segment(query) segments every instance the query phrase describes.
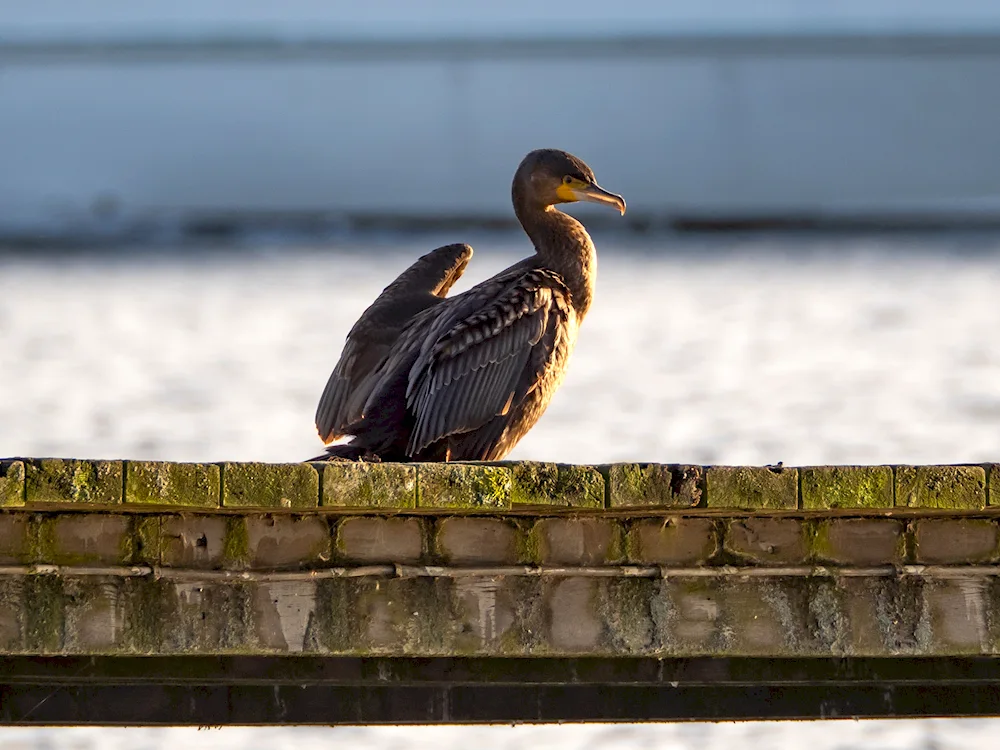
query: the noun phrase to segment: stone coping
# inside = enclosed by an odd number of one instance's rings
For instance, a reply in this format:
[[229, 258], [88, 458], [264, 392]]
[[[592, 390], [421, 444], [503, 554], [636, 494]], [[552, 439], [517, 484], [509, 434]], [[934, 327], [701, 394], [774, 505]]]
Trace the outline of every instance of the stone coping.
[[500, 513], [534, 509], [581, 512], [656, 509], [696, 511], [735, 510], [781, 512], [905, 510], [981, 511], [1000, 507], [1000, 477], [991, 483], [996, 464], [941, 465], [769, 467], [622, 463], [592, 466], [528, 462], [425, 464], [378, 464], [335, 462], [299, 463], [199, 463], [41, 458], [0, 459], [0, 507], [79, 506], [89, 508], [117, 508], [166, 507], [195, 510], [237, 510], [241, 509], [450, 512]]

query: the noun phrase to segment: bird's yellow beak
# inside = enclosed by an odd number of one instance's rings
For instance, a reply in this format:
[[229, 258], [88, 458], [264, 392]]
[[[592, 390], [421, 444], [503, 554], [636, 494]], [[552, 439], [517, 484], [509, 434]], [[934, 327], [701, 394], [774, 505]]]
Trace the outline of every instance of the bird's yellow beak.
[[627, 208], [623, 197], [605, 190], [595, 183], [589, 184], [576, 180], [573, 182], [560, 184], [556, 191], [559, 198], [565, 202], [583, 201], [615, 206], [623, 216]]

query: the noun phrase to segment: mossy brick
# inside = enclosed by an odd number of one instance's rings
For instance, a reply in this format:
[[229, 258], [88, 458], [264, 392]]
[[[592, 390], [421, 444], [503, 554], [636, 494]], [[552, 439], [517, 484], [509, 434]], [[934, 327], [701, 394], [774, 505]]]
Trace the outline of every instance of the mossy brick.
[[130, 519], [127, 515], [97, 514], [59, 514], [40, 519], [38, 523], [38, 562], [65, 565], [91, 565], [95, 564], [118, 565], [131, 564], [134, 551]]
[[1000, 464], [993, 463], [989, 467], [989, 478], [988, 482], [989, 486], [988, 503], [991, 506], [1000, 506]]
[[512, 472], [511, 501], [513, 507], [524, 506], [587, 508], [603, 508], [605, 503], [605, 479], [596, 467], [526, 461], [507, 464]]
[[157, 596], [168, 601], [159, 606], [159, 623], [143, 622], [139, 628], [155, 633], [156, 629], [160, 630], [161, 650], [168, 653], [218, 654], [222, 653], [262, 651], [248, 636], [252, 632], [253, 608], [253, 584], [248, 582], [227, 582], [213, 583], [201, 581], [173, 581], [161, 589]]
[[986, 478], [984, 469], [980, 466], [897, 466], [896, 471], [896, 506], [903, 507], [949, 509], [983, 509], [986, 505]]
[[60, 459], [34, 459], [25, 464], [26, 503], [74, 503], [104, 505], [116, 505], [122, 503], [123, 485], [123, 463], [119, 461]]
[[893, 478], [891, 466], [817, 466], [800, 468], [801, 477], [802, 509], [873, 508], [893, 508]]
[[707, 506], [711, 508], [762, 509], [796, 509], [798, 505], [798, 470], [793, 468], [734, 466], [718, 466], [708, 468], [706, 482]]
[[206, 508], [217, 508], [220, 504], [220, 470], [218, 465], [209, 464], [160, 462], [142, 462], [130, 461], [126, 463], [125, 502], [131, 504], [163, 505]]
[[376, 563], [390, 564], [395, 563], [411, 564], [420, 562], [424, 555], [425, 539], [422, 521], [416, 518], [395, 518], [351, 517], [343, 520], [338, 526], [336, 534], [336, 549], [340, 558], [350, 562], [363, 564]]
[[417, 472], [414, 466], [405, 464], [352, 462], [328, 462], [320, 464], [322, 473], [322, 506], [327, 507], [404, 509], [413, 509], [416, 505], [416, 486]]
[[839, 518], [820, 521], [817, 525], [813, 537], [813, 555], [818, 561], [844, 565], [885, 565], [900, 564], [904, 562], [905, 548], [902, 522], [891, 519], [856, 518], [852, 519]]
[[24, 513], [0, 513], [0, 565], [24, 564], [32, 562], [32, 537], [33, 531], [29, 515]]
[[20, 461], [0, 461], [0, 507], [24, 506], [25, 469], [24, 463]]
[[603, 518], [544, 518], [536, 522], [529, 535], [534, 550], [533, 561], [545, 565], [570, 565], [593, 566], [617, 564], [624, 560], [624, 533], [619, 521]]
[[157, 515], [137, 514], [130, 517], [131, 532], [131, 542], [134, 548], [131, 560], [133, 564], [141, 564], [157, 565], [161, 564], [161, 542], [162, 518]]
[[929, 519], [925, 518], [914, 522], [915, 555], [917, 562], [928, 564], [970, 564], [991, 562], [997, 559], [1000, 536], [1000, 528], [993, 519]]
[[505, 520], [492, 518], [452, 516], [444, 519], [439, 522], [435, 531], [435, 539], [438, 552], [447, 564], [472, 565], [510, 565], [519, 562], [518, 528], [514, 524]]
[[22, 601], [25, 607], [24, 617], [25, 625], [24, 632], [27, 649], [34, 653], [57, 653], [62, 650], [64, 629], [64, 606], [63, 579], [56, 575], [39, 575], [25, 577]]
[[23, 598], [26, 576], [0, 578], [0, 655], [5, 655], [17, 653], [23, 650], [24, 644], [25, 607]]
[[626, 540], [627, 555], [630, 562], [639, 564], [692, 565], [704, 564], [716, 552], [717, 544], [712, 518], [677, 518], [651, 519], [635, 522], [629, 530]]
[[610, 508], [630, 507], [695, 507], [701, 503], [704, 468], [697, 466], [654, 464], [622, 463], [609, 465], [607, 469], [608, 476]]
[[304, 516], [275, 515], [271, 516], [253, 516], [246, 519], [249, 560], [251, 567], [268, 569], [275, 568], [297, 568], [318, 567], [330, 561], [332, 543], [330, 529], [326, 518], [314, 515]]
[[226, 539], [228, 524], [228, 519], [219, 515], [197, 514], [195, 515], [173, 515], [162, 517], [160, 527], [160, 546], [161, 564], [170, 567], [179, 567], [211, 569], [221, 567], [225, 559]]
[[731, 520], [727, 526], [724, 541], [724, 548], [730, 553], [746, 561], [758, 564], [801, 564], [810, 556], [806, 532], [803, 522], [798, 519], [759, 517]]
[[297, 508], [314, 508], [318, 506], [319, 496], [319, 474], [311, 464], [223, 463], [222, 468], [222, 503], [224, 507]]
[[417, 504], [418, 508], [477, 509], [509, 509], [511, 505], [512, 471], [509, 467], [475, 464], [442, 463], [425, 463], [417, 465], [418, 475], [418, 497]]

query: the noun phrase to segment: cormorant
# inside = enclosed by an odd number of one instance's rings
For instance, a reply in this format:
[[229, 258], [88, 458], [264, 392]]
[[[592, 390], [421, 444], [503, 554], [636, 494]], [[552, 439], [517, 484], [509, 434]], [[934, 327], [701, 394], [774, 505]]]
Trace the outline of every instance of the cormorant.
[[591, 305], [596, 279], [596, 251], [589, 234], [578, 220], [554, 208], [557, 204], [584, 201], [606, 204], [625, 212], [625, 199], [598, 186], [592, 170], [581, 160], [561, 150], [544, 149], [527, 153], [513, 177], [512, 198], [515, 214], [537, 252], [454, 298], [445, 296], [467, 266], [473, 249], [463, 244], [443, 246], [423, 256], [388, 286], [352, 328], [340, 359], [323, 392], [316, 415], [317, 430], [325, 443], [352, 435], [353, 441], [327, 446], [327, 453], [313, 461], [333, 458], [400, 461], [498, 460], [506, 456], [542, 415], [563, 378], [582, 321]]

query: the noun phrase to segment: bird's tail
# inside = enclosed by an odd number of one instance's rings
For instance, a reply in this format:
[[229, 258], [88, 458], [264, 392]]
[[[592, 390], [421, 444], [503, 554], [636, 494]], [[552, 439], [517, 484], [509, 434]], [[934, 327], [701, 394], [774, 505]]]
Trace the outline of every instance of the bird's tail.
[[319, 456], [309, 459], [308, 462], [337, 460], [346, 461], [353, 461], [378, 462], [382, 459], [376, 454], [372, 453], [369, 449], [354, 443], [343, 443], [334, 445], [327, 446], [325, 453]]

